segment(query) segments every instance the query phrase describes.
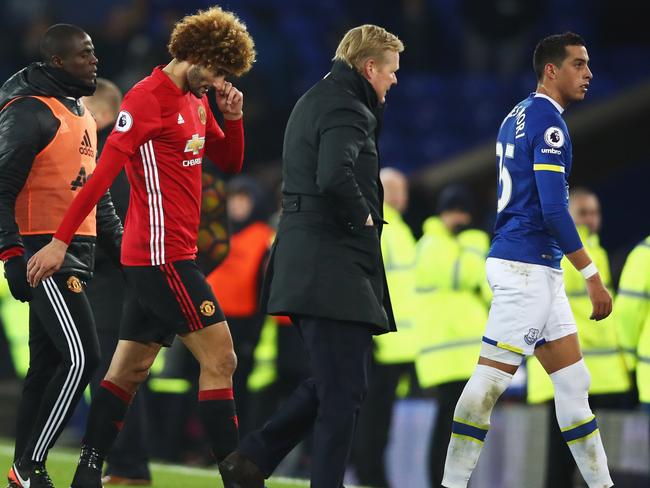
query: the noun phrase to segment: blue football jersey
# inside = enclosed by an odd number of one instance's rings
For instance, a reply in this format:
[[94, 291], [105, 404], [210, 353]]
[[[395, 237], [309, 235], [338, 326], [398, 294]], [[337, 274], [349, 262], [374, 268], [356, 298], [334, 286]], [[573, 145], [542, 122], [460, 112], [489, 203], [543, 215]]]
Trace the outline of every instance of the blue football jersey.
[[503, 259], [550, 266], [559, 269], [563, 253], [558, 241], [544, 220], [538, 182], [535, 173], [539, 171], [550, 172], [562, 178], [563, 188], [558, 199], [560, 205], [568, 206], [568, 188], [567, 179], [571, 169], [572, 147], [567, 127], [561, 115], [560, 107], [545, 96], [533, 93], [514, 107], [501, 124], [496, 143], [496, 158], [498, 175], [497, 212], [493, 239], [489, 256]]

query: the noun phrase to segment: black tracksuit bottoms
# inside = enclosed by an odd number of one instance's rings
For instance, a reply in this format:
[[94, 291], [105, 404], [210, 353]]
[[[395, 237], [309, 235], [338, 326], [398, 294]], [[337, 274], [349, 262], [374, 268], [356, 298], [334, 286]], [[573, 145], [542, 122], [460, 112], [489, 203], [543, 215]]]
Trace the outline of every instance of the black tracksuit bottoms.
[[78, 277], [68, 273], [59, 273], [41, 282], [33, 292], [33, 298], [30, 303], [29, 336], [30, 364], [24, 382], [22, 396], [17, 417], [15, 460], [38, 462], [46, 460], [49, 449], [53, 446], [68, 421], [99, 362], [99, 347], [92, 310], [84, 291], [85, 286]]

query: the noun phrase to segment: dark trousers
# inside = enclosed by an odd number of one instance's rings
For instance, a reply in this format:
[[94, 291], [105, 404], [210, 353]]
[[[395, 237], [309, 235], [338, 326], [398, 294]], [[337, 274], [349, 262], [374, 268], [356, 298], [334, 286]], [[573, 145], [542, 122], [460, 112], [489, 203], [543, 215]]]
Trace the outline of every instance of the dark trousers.
[[435, 421], [432, 426], [429, 448], [429, 472], [430, 486], [437, 488], [441, 486], [448, 447], [452, 431], [452, 426], [455, 408], [458, 401], [468, 380], [463, 380], [441, 384], [431, 390], [432, 395], [436, 398], [438, 409]]
[[313, 444], [311, 488], [341, 488], [348, 459], [350, 454], [357, 416], [367, 391], [369, 362], [372, 349], [372, 331], [364, 324], [307, 316], [292, 319], [300, 333], [309, 357], [312, 376], [300, 384], [283, 406], [260, 430], [252, 432], [241, 441], [239, 450], [256, 464], [268, 478], [283, 458], [313, 429]]
[[[258, 428], [264, 425], [301, 383], [310, 376], [309, 371], [309, 364], [305, 349], [299, 334], [293, 326], [277, 326], [277, 352], [275, 360], [276, 378], [272, 383], [261, 389], [249, 393], [249, 425], [253, 428]], [[309, 434], [300, 444], [296, 463], [282, 475], [293, 477], [304, 478], [309, 477], [311, 455], [312, 439]], [[237, 396], [237, 403], [239, 409], [239, 400]]]
[[[555, 403], [552, 401], [548, 403], [549, 409], [549, 413], [548, 446], [547, 451], [548, 457], [547, 464], [545, 488], [573, 488], [574, 484], [573, 481], [577, 466], [569, 448], [562, 435], [556, 419]], [[589, 402], [592, 410], [603, 409], [621, 409], [628, 408], [631, 402], [630, 394], [625, 393], [618, 394], [608, 394], [590, 395]]]
[[296, 388], [309, 377], [309, 364], [305, 349], [299, 334], [294, 326], [277, 326], [277, 354], [275, 360], [277, 376], [274, 382], [261, 390], [250, 393], [250, 425], [254, 428], [259, 428], [269, 419], [286, 399], [290, 397]]
[[[90, 381], [92, 395], [107, 372], [117, 345], [124, 298], [125, 282], [121, 271], [106, 259], [97, 259], [94, 278], [89, 282], [86, 292], [95, 317], [101, 352], [101, 363]], [[106, 474], [137, 479], [150, 479], [145, 432], [145, 399], [141, 393], [136, 395], [127, 413], [123, 430], [120, 432], [107, 457], [107, 465]]]
[[385, 488], [389, 486], [386, 475], [385, 451], [388, 441], [397, 385], [402, 376], [411, 372], [413, 368], [413, 363], [383, 364], [374, 361], [371, 370], [369, 388], [367, 397], [361, 411], [354, 443], [352, 460], [355, 467], [358, 480], [361, 485], [379, 488]]
[[62, 274], [58, 274], [43, 281], [33, 292], [34, 297], [30, 303], [29, 336], [30, 364], [24, 382], [22, 396], [18, 411], [14, 459], [36, 462], [44, 461], [73, 412], [99, 361], [99, 347], [92, 312], [86, 296], [77, 278]]

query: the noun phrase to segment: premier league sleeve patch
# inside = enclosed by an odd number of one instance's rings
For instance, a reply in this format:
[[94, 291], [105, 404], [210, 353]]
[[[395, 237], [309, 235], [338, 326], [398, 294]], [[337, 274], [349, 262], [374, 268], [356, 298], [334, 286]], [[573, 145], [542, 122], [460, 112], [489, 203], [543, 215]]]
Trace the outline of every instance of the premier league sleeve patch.
[[133, 119], [131, 115], [128, 111], [122, 110], [118, 115], [115, 126], [115, 130], [121, 132], [126, 132], [130, 130], [133, 124]]
[[559, 127], [553, 126], [547, 129], [544, 134], [544, 140], [547, 145], [554, 148], [559, 148], [563, 146], [565, 141], [565, 137], [563, 131]]

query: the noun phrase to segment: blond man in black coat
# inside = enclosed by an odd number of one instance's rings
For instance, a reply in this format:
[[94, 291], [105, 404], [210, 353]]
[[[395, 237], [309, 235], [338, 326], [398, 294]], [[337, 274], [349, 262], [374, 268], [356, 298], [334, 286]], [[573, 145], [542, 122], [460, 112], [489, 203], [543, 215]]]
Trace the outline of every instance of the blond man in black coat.
[[289, 119], [285, 133], [283, 157], [283, 211], [268, 267], [262, 299], [268, 313], [290, 315], [300, 334], [309, 356], [311, 375], [261, 430], [252, 433], [243, 439], [238, 450], [223, 461], [221, 469], [227, 487], [260, 488], [286, 454], [313, 429], [312, 488], [340, 488], [349, 456], [358, 412], [366, 393], [368, 368], [374, 334], [396, 330], [381, 255], [380, 238], [383, 221], [383, 192], [379, 176], [379, 158], [377, 145], [386, 93], [397, 81], [396, 73], [403, 45], [397, 37], [378, 26], [364, 25], [349, 30], [339, 44], [331, 71], [298, 100]]

